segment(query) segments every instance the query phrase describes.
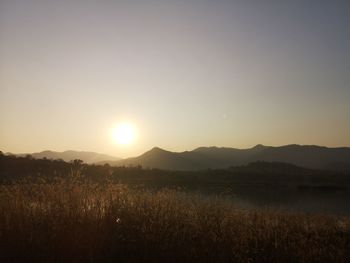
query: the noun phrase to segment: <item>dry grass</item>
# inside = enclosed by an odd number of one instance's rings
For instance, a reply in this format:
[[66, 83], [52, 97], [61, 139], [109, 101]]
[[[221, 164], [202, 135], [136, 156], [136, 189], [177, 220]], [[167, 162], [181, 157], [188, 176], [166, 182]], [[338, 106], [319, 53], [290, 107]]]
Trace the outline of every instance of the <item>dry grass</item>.
[[54, 183], [21, 183], [0, 186], [0, 262], [350, 262], [350, 219], [316, 215], [292, 214], [269, 211], [246, 211], [235, 209], [231, 203], [216, 199], [209, 200], [196, 196], [190, 196], [180, 192], [167, 190], [152, 192], [144, 190], [133, 190], [121, 185], [111, 184], [97, 184], [86, 182], [63, 181]]

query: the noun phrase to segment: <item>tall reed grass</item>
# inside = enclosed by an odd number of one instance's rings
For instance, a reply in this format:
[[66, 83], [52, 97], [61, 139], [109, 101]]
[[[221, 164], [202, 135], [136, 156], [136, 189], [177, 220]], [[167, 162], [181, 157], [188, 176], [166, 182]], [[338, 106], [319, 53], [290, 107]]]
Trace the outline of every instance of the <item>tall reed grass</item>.
[[136, 190], [122, 185], [110, 183], [95, 183], [77, 180], [64, 180], [50, 183], [37, 181], [0, 186], [0, 262], [350, 262], [350, 219], [321, 215], [294, 214], [275, 211], [248, 211], [237, 209], [233, 203], [217, 198], [207, 199], [173, 190], [163, 190], [155, 192], [140, 189]]

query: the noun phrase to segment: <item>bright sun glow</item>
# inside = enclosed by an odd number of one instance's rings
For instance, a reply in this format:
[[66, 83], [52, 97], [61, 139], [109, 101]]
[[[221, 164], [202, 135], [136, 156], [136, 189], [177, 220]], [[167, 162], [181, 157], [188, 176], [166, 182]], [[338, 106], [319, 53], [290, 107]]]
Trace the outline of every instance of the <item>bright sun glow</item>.
[[119, 144], [126, 145], [132, 144], [135, 141], [136, 137], [136, 131], [135, 126], [130, 123], [124, 122], [119, 124], [113, 129], [112, 134], [112, 136], [114, 141]]

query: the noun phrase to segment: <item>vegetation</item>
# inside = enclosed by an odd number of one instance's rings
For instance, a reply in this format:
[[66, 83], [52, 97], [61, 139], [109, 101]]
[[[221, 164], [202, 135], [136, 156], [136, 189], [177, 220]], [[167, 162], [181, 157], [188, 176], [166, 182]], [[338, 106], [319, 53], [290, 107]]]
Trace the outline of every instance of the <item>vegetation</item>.
[[[188, 262], [350, 262], [350, 218], [332, 216], [289, 213], [269, 210], [257, 211], [249, 211], [238, 209], [233, 202], [220, 198], [209, 198], [176, 190], [134, 187], [126, 186], [113, 177], [114, 170], [107, 166], [87, 166], [78, 161], [70, 163], [55, 161], [9, 157], [13, 161], [0, 162], [2, 175], [11, 177], [9, 171], [22, 170], [15, 175], [21, 175], [25, 168], [32, 177], [19, 176], [17, 180], [4, 180], [0, 187], [0, 262]], [[144, 171], [140, 168], [118, 168], [126, 174], [158, 174], [157, 170]], [[89, 169], [104, 171], [102, 180], [97, 180]], [[14, 165], [12, 170], [8, 168], [12, 162], [22, 162], [22, 167]], [[42, 168], [42, 173], [34, 177], [32, 172]], [[54, 166], [61, 166], [60, 170], [55, 170]]]
[[347, 262], [350, 258], [350, 219], [316, 215], [290, 214], [268, 211], [245, 211], [236, 209], [231, 203], [216, 199], [206, 200], [198, 196], [192, 196], [172, 190], [153, 192], [142, 190], [133, 190], [118, 184], [103, 184], [84, 182], [75, 179], [58, 181], [54, 183], [22, 183], [1, 186], [0, 197], [0, 262], [30, 262], [200, 262]]
[[237, 185], [251, 185], [290, 186], [296, 188], [301, 187], [318, 187], [322, 186], [349, 189], [350, 187], [350, 172], [330, 171], [325, 171], [303, 168], [288, 164], [282, 163], [254, 162], [245, 166], [232, 167], [227, 169], [208, 169], [196, 171], [173, 171], [154, 169], [144, 169], [140, 166], [130, 167], [113, 167], [107, 164], [103, 165], [88, 165], [79, 160], [75, 160], [71, 162], [65, 162], [62, 160], [34, 159], [30, 156], [24, 157], [9, 156], [0, 154], [0, 183], [8, 183], [19, 180], [31, 178], [32, 181], [38, 178], [44, 178], [49, 181], [56, 177], [65, 178], [71, 177], [72, 174], [77, 173], [81, 174], [85, 178], [97, 182], [103, 182], [107, 180], [130, 185], [144, 186], [156, 188], [167, 187], [179, 187], [193, 189], [195, 188], [200, 189], [207, 187], [231, 188]]

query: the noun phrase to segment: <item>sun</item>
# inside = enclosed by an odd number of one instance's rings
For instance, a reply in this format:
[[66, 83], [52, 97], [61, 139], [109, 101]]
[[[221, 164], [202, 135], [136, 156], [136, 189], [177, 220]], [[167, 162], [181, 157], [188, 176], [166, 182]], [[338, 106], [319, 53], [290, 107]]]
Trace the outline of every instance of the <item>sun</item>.
[[123, 145], [128, 145], [133, 143], [136, 139], [136, 129], [134, 125], [128, 122], [122, 122], [115, 126], [112, 131], [112, 137], [115, 143], [117, 143]]

